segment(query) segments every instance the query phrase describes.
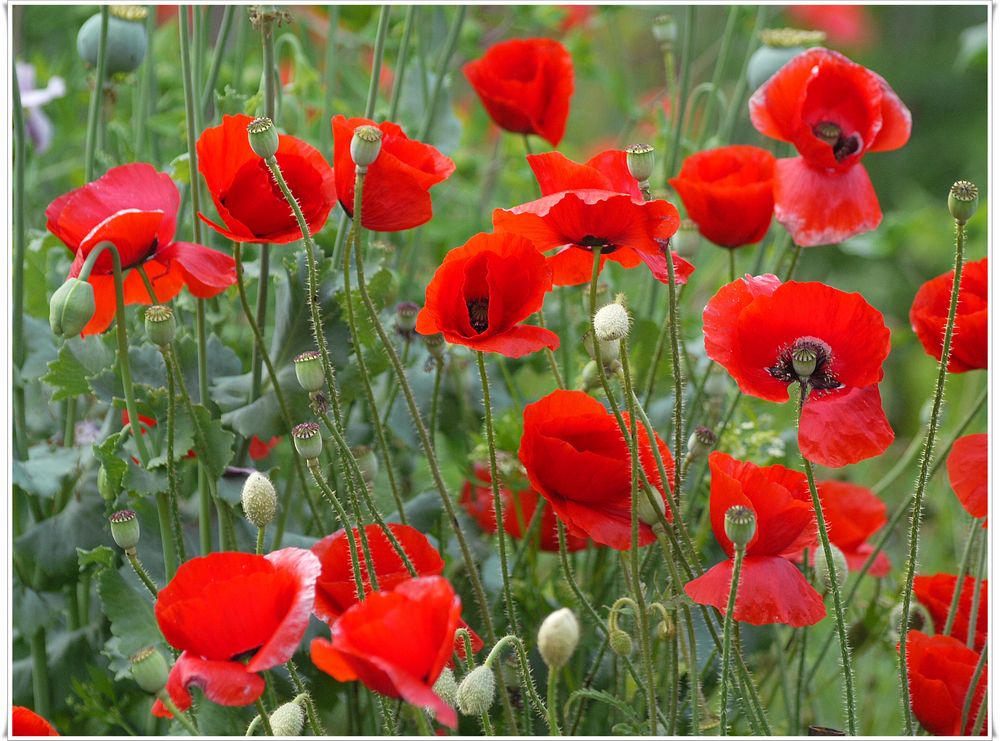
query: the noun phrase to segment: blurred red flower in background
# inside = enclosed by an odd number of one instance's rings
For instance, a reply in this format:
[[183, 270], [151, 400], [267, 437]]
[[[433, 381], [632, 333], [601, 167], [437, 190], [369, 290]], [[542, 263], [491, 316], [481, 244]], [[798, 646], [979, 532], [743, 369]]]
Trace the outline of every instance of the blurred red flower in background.
[[[914, 580], [914, 594], [931, 615], [936, 633], [943, 633], [958, 581], [958, 575], [940, 573], [929, 576], [917, 575]], [[976, 581], [972, 576], [966, 576], [963, 582], [958, 604], [950, 635], [963, 643], [967, 642], [973, 598]], [[988, 636], [988, 580], [984, 579], [979, 584], [980, 598], [976, 615], [974, 646], [976, 650], [982, 649]]]
[[[250, 146], [246, 127], [254, 120], [247, 115], [225, 115], [220, 125], [203, 131], [197, 142], [198, 168], [203, 175], [213, 201], [224, 226], [216, 224], [199, 212], [199, 218], [225, 237], [238, 242], [288, 243], [301, 239], [302, 235], [294, 216], [265, 162]], [[288, 135], [279, 135], [279, 145], [275, 158], [289, 188], [298, 201], [310, 231], [315, 234], [324, 226], [337, 197], [333, 170], [319, 151], [306, 142]]]
[[506, 41], [491, 46], [482, 57], [465, 65], [463, 71], [491, 118], [500, 128], [515, 133], [539, 135], [554, 147], [559, 145], [564, 133], [574, 86], [574, 74], [572, 58], [563, 45], [555, 40], [543, 38], [531, 38]]
[[[987, 432], [963, 436], [955, 441], [946, 461], [946, 465], [950, 484], [961, 504], [973, 518], [987, 518], [988, 510], [988, 472], [989, 460], [988, 437]], [[982, 525], [986, 527], [986, 519]]]
[[788, 5], [785, 10], [793, 24], [810, 29], [823, 31], [830, 43], [836, 46], [860, 49], [867, 48], [875, 38], [873, 23], [868, 7], [862, 5]]
[[779, 623], [797, 627], [814, 624], [827, 614], [822, 599], [791, 560], [816, 543], [817, 528], [805, 475], [778, 465], [761, 468], [749, 462], [737, 460], [719, 451], [713, 451], [708, 458], [711, 474], [710, 517], [716, 539], [729, 557], [686, 585], [685, 593], [698, 604], [709, 605], [725, 613], [734, 565], [732, 544], [725, 532], [725, 514], [732, 506], [743, 506], [755, 511], [756, 530], [746, 549], [742, 565], [734, 612], [734, 620], [757, 625]]
[[771, 153], [754, 146], [734, 145], [696, 153], [685, 159], [678, 175], [669, 181], [684, 203], [689, 218], [696, 223], [701, 234], [716, 245], [733, 248], [758, 242], [763, 239], [770, 225], [774, 207], [773, 194], [773, 178], [775, 159]]
[[[68, 276], [78, 277], [88, 254], [103, 241], [111, 242], [118, 250], [123, 271], [125, 304], [151, 305], [149, 293], [138, 271], [128, 269], [142, 267], [151, 283], [158, 302], [171, 301], [185, 285], [197, 298], [209, 298], [217, 295], [235, 282], [235, 264], [230, 256], [197, 244], [173, 241], [181, 196], [169, 175], [157, 172], [150, 164], [134, 163], [112, 168], [98, 180], [58, 197], [46, 208], [47, 228], [76, 254]], [[85, 335], [101, 333], [110, 326], [117, 306], [112, 255], [107, 250], [97, 258], [88, 281], [94, 288], [95, 314], [80, 334]]]
[[251, 460], [260, 460], [266, 458], [270, 453], [270, 451], [280, 443], [282, 438], [281, 436], [274, 436], [269, 441], [265, 441], [254, 434], [251, 439], [248, 452]]
[[816, 47], [793, 58], [755, 92], [749, 102], [751, 120], [755, 128], [766, 136], [793, 144], [800, 156], [776, 161], [774, 194], [776, 219], [787, 228], [797, 246], [812, 246], [835, 243], [878, 227], [882, 214], [874, 189], [861, 160], [866, 153], [899, 149], [910, 139], [911, 114], [882, 77], [836, 52]]
[[979, 678], [965, 728], [960, 728], [964, 703], [980, 655], [954, 638], [942, 635], [930, 636], [912, 629], [907, 636], [906, 654], [909, 674], [911, 704], [914, 714], [925, 729], [934, 734], [948, 736], [987, 735], [988, 718], [979, 730], [971, 726], [986, 695], [988, 670], [986, 666]]
[[804, 351], [815, 357], [815, 368], [807, 380], [811, 389], [804, 406], [798, 432], [799, 447], [806, 458], [823, 466], [840, 467], [883, 453], [895, 437], [882, 409], [878, 385], [883, 376], [882, 365], [890, 350], [890, 334], [881, 314], [856, 293], [846, 293], [818, 282], [782, 282], [773, 274], [755, 277], [746, 276], [722, 287], [709, 301], [703, 313], [705, 345], [708, 356], [726, 368], [745, 394], [780, 403], [789, 400], [788, 385], [800, 382], [791, 356]]
[[[948, 372], [957, 373], [988, 368], [988, 257], [965, 264], [960, 283], [957, 308], [948, 367]], [[909, 316], [912, 327], [928, 355], [940, 361], [954, 275], [954, 271], [950, 271], [923, 284], [914, 297]]]
[[12, 709], [12, 717], [11, 736], [56, 736], [60, 735], [48, 721], [31, 710], [25, 707], [15, 705]]

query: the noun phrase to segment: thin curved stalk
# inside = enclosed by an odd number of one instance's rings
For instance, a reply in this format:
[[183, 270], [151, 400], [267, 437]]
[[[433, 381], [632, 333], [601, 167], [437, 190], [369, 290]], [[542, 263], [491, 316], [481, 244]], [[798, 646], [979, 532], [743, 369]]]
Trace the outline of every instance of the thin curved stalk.
[[458, 39], [467, 9], [465, 5], [458, 5], [456, 11], [456, 15], [451, 26], [443, 55], [435, 76], [434, 84], [426, 110], [425, 118], [420, 130], [419, 140], [426, 142], [431, 133], [445, 74], [451, 59], [457, 46]]
[[[26, 247], [25, 226], [25, 168], [27, 152], [25, 145], [25, 125], [16, 65], [11, 65], [13, 106], [14, 176], [12, 195], [12, 231], [14, 251], [12, 266], [12, 295], [11, 340], [14, 366], [20, 374], [25, 359], [24, 334], [24, 272]], [[14, 423], [14, 450], [18, 460], [27, 459], [28, 439], [25, 405], [24, 378], [19, 378], [13, 389]]]
[[410, 40], [412, 33], [417, 6], [411, 5], [407, 7], [402, 38], [396, 62], [394, 79], [388, 120], [395, 121], [398, 111], [409, 54]]
[[214, 48], [208, 76], [201, 102], [201, 107], [203, 114], [203, 120], [209, 119], [212, 111], [214, 93], [226, 45], [232, 28], [235, 6], [227, 5], [224, 10]]
[[101, 17], [97, 61], [95, 75], [95, 86], [91, 96], [88, 111], [87, 129], [85, 143], [85, 179], [88, 183], [94, 180], [95, 173], [96, 157], [98, 137], [98, 129], [101, 125], [100, 109], [104, 91], [104, 80], [106, 75], [107, 41], [109, 22], [109, 6], [100, 6], [100, 13]]
[[391, 9], [391, 5], [382, 5], [380, 9], [375, 41], [372, 72], [366, 102], [364, 118], [371, 119], [374, 113], [374, 109], [377, 96], [388, 26]]

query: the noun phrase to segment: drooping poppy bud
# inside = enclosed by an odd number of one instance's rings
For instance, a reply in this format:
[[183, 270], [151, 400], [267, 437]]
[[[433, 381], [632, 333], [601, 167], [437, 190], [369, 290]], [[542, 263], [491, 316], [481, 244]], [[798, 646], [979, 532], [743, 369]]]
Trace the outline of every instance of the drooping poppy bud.
[[269, 117], [260, 117], [255, 119], [247, 125], [247, 131], [250, 147], [257, 155], [266, 160], [275, 156], [279, 147], [279, 138], [277, 129]]
[[305, 713], [300, 705], [293, 701], [279, 706], [268, 718], [275, 737], [292, 737], [299, 736], [305, 724]]
[[488, 711], [493, 706], [496, 688], [494, 674], [490, 667], [481, 665], [469, 672], [458, 686], [456, 697], [459, 712], [467, 716], [478, 716]]
[[379, 462], [374, 452], [371, 447], [364, 445], [352, 447], [352, 452], [358, 464], [363, 480], [368, 486], [372, 485], [379, 471]]
[[830, 547], [833, 564], [832, 570], [824, 552], [820, 551], [816, 555], [815, 564], [817, 579], [826, 589], [832, 589], [835, 577], [837, 585], [843, 585], [848, 571], [846, 558], [842, 550], [832, 543]]
[[162, 348], [167, 347], [174, 341], [176, 334], [176, 321], [172, 309], [168, 306], [158, 304], [145, 309], [145, 328], [147, 336], [153, 343]]
[[134, 550], [140, 539], [140, 526], [135, 510], [122, 510], [112, 514], [109, 518], [112, 536], [116, 544], [126, 552]]
[[78, 336], [93, 318], [96, 308], [94, 289], [88, 282], [70, 276], [55, 292], [50, 300], [50, 326], [54, 335], [67, 339]]
[[450, 668], [445, 667], [433, 686], [432, 691], [441, 698], [444, 702], [453, 707], [457, 705], [457, 699], [458, 685], [455, 679], [454, 673]]
[[168, 665], [161, 653], [155, 647], [151, 646], [139, 651], [129, 658], [130, 668], [133, 678], [142, 690], [150, 694], [155, 695], [165, 688], [169, 673]]
[[630, 656], [633, 650], [633, 642], [629, 634], [619, 628], [618, 630], [612, 631], [609, 637], [609, 644], [612, 652], [619, 656], [624, 657]]
[[547, 616], [540, 626], [537, 639], [539, 652], [550, 670], [557, 670], [563, 667], [572, 655], [579, 641], [580, 633], [578, 621], [572, 611], [567, 608], [562, 608]]

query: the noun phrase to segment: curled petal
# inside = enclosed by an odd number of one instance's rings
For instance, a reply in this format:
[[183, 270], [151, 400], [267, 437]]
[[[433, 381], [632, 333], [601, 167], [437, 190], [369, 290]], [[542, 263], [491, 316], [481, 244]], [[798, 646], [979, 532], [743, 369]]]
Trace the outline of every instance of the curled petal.
[[807, 399], [803, 409], [799, 427], [799, 444], [803, 455], [810, 461], [829, 467], [841, 467], [880, 455], [887, 449], [894, 439], [894, 433], [885, 416], [877, 384], [865, 387], [846, 389]]

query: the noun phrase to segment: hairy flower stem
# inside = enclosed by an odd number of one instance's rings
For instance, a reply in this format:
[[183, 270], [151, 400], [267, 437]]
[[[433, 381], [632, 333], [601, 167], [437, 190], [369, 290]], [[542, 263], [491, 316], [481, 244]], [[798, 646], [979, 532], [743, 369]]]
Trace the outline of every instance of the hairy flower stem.
[[[364, 601], [365, 593], [363, 581], [360, 569], [359, 547], [356, 541], [351, 523], [346, 511], [337, 497], [336, 493], [331, 489], [324, 476], [318, 459], [309, 459], [306, 464], [315, 482], [335, 511], [347, 534], [350, 546], [349, 550], [357, 595], [359, 602]], [[375, 579], [375, 574], [373, 570], [369, 574], [370, 578]]]
[[728, 727], [728, 707], [729, 671], [731, 659], [734, 613], [739, 583], [740, 574], [745, 553], [745, 547], [735, 547], [734, 562], [724, 624], [723, 637], [721, 683], [720, 698], [720, 735], [725, 736], [729, 734]]
[[432, 446], [432, 450], [437, 428], [437, 421], [440, 398], [441, 385], [444, 365], [444, 360], [434, 359], [435, 370], [434, 381], [431, 403], [431, 407], [429, 423], [429, 433]]
[[[556, 384], [559, 389], [565, 389], [566, 386], [553, 351], [550, 347], [545, 347], [544, 350], [549, 367]], [[539, 327], [546, 328], [546, 323], [544, 317], [544, 310], [540, 308], [537, 314]]]
[[[24, 185], [27, 154], [25, 125], [16, 65], [11, 66], [12, 83], [14, 164], [12, 198], [12, 232], [14, 253], [12, 263], [12, 273], [11, 344], [14, 367], [20, 375], [25, 358], [24, 331], [24, 278], [26, 245], [25, 222], [25, 192]], [[25, 460], [28, 456], [28, 434], [25, 410], [25, 400], [24, 379], [19, 376], [13, 387], [12, 399], [14, 415], [13, 426], [13, 448], [17, 460]]]
[[313, 698], [306, 688], [304, 684], [293, 660], [289, 658], [285, 665], [298, 696], [303, 698], [303, 703], [305, 707], [308, 722], [313, 735], [318, 736], [323, 736], [327, 735], [325, 730], [318, 716]]
[[125, 550], [125, 554], [134, 572], [152, 596], [154, 601], [157, 599], [159, 589], [139, 559], [136, 550], [133, 548]]
[[162, 689], [157, 693], [157, 697], [173, 717], [173, 719], [180, 723], [188, 732], [191, 736], [199, 736], [200, 734], [198, 729], [194, 723], [192, 718], [178, 709], [171, 699], [169, 694], [166, 689]]
[[[849, 735], [858, 735], [857, 714], [857, 705], [854, 682], [854, 676], [844, 608], [839, 580], [835, 577], [830, 580], [834, 606], [834, 610], [841, 651], [841, 664], [845, 693], [845, 707]], [[807, 478], [820, 539], [829, 572], [836, 573], [828, 531], [814, 476], [812, 464], [800, 450], [800, 455]], [[800, 422], [803, 407], [809, 392], [809, 385], [802, 382], [798, 399], [797, 418]]]
[[[961, 595], [964, 590], [964, 583], [969, 570], [972, 557], [975, 552], [979, 534], [982, 529], [980, 520], [974, 518], [971, 523], [970, 528], [963, 551], [960, 567], [944, 627], [941, 632], [945, 635], [951, 635], [957, 614]], [[973, 634], [970, 625], [969, 634]]]
[[549, 728], [549, 735], [553, 736], [557, 736], [561, 735], [559, 729], [557, 712], [558, 692], [558, 671], [550, 666], [548, 671], [546, 700], [547, 712], [547, 720]]
[[900, 631], [901, 637], [898, 658], [898, 666], [905, 735], [913, 735], [915, 731], [911, 710], [909, 684], [909, 669], [906, 658], [905, 622], [909, 613], [913, 592], [913, 584], [917, 567], [921, 511], [925, 490], [930, 477], [930, 466], [943, 403], [960, 287], [964, 263], [964, 252], [966, 237], [965, 222], [955, 220], [956, 238], [954, 273], [948, 312], [930, 418], [928, 424], [919, 473], [914, 490], [906, 568], [902, 598], [903, 627]]
[[[978, 619], [981, 592], [980, 583], [988, 550], [988, 543], [986, 538], [981, 538], [978, 543], [977, 552], [973, 562], [972, 600], [967, 629], [966, 645], [970, 649], [974, 649], [976, 638], [976, 626]], [[962, 582], [956, 581], [956, 593], [962, 591]]]
[[255, 702], [255, 706], [258, 712], [258, 718], [263, 729], [264, 735], [269, 736], [275, 736], [274, 732], [271, 726], [269, 716], [266, 709], [263, 704], [262, 700], [258, 697]]
[[[172, 370], [164, 356], [164, 363], [167, 369], [168, 396], [167, 403], [167, 447], [168, 497], [174, 547], [178, 558], [182, 563], [188, 559], [184, 542], [178, 505], [179, 495], [179, 485], [174, 454], [174, 447], [176, 420], [176, 385]], [[171, 579], [174, 573], [172, 569], [167, 569], [167, 582]]]
[[497, 527], [498, 543], [505, 607], [509, 630], [516, 635], [521, 634], [510, 586], [510, 579], [508, 570], [506, 536], [503, 503], [500, 495], [499, 476], [497, 468], [495, 436], [490, 388], [484, 352], [477, 352], [478, 367], [483, 391], [486, 433], [489, 452], [491, 487]]
[[[969, 684], [963, 703], [961, 722], [959, 733], [973, 735], [978, 733], [977, 729], [981, 727], [981, 722], [979, 718], [981, 711], [977, 713], [976, 720], [971, 729], [967, 731], [968, 721], [981, 675], [984, 670], [989, 652], [988, 646], [984, 644]], [[981, 704], [984, 708], [988, 703], [985, 693]], [[973, 634], [971, 627], [969, 635]]]

